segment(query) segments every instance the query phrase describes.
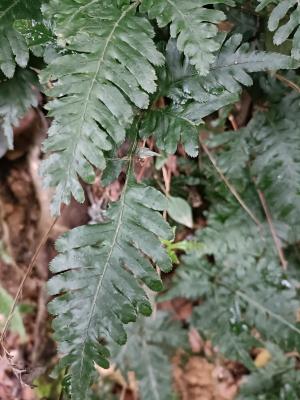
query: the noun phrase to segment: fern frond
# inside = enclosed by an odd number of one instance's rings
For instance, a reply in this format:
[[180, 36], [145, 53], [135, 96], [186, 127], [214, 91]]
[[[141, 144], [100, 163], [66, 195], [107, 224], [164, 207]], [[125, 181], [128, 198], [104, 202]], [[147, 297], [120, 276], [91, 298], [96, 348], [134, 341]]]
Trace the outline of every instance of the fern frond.
[[260, 11], [266, 7], [270, 4], [276, 4], [271, 13], [268, 20], [268, 28], [271, 32], [275, 32], [273, 37], [273, 41], [275, 45], [280, 45], [286, 41], [291, 35], [293, 37], [292, 42], [292, 49], [291, 54], [295, 59], [300, 60], [300, 6], [298, 0], [259, 0], [260, 4], [257, 6], [256, 11]]
[[159, 71], [159, 95], [172, 100], [169, 105], [159, 109], [154, 109], [148, 112], [142, 122], [141, 136], [146, 137], [153, 135], [156, 139], [157, 146], [168, 153], [175, 153], [179, 141], [183, 144], [187, 153], [193, 157], [197, 156], [199, 142], [198, 137], [199, 127], [203, 118], [225, 106], [237, 102], [241, 89], [241, 85], [252, 86], [252, 80], [249, 73], [274, 69], [296, 68], [299, 64], [290, 57], [273, 53], [267, 53], [260, 51], [250, 50], [248, 42], [241, 44], [242, 35], [234, 35], [225, 42], [214, 62], [210, 67], [209, 74], [204, 77], [199, 76], [192, 65], [190, 65], [187, 59], [183, 59], [176, 47], [174, 41], [169, 42], [166, 49], [166, 67]]
[[23, 68], [26, 67], [29, 59], [29, 51], [25, 39], [14, 27], [15, 21], [19, 19], [30, 19], [39, 18], [41, 1], [23, 0], [17, 0], [13, 1], [9, 0], [2, 0], [0, 6], [0, 69], [8, 78], [12, 78], [14, 74], [17, 65]]
[[[182, 268], [180, 266], [176, 271], [176, 273], [172, 281], [172, 285], [168, 291], [158, 298], [163, 301], [168, 300], [179, 297], [180, 298], [184, 298], [192, 300], [196, 300], [205, 296], [210, 293], [210, 282], [209, 275], [202, 274], [201, 281], [199, 278], [199, 268], [196, 262], [193, 262], [194, 259], [190, 257], [185, 257], [184, 259], [187, 266]], [[202, 267], [210, 269], [211, 265], [203, 260], [202, 262]]]
[[12, 78], [15, 72], [16, 64], [22, 68], [26, 67], [29, 59], [29, 51], [26, 44], [25, 40], [21, 34], [14, 29], [9, 27], [0, 31], [0, 68], [6, 77]]
[[[170, 292], [165, 297], [182, 297], [186, 291], [186, 297], [194, 299], [200, 297], [206, 301], [195, 310], [192, 323], [213, 340], [227, 357], [237, 359], [250, 367], [250, 358], [246, 356], [253, 345], [251, 333], [253, 328], [260, 333], [260, 340], [272, 340], [284, 348], [289, 349], [293, 348], [295, 341], [299, 343], [300, 337], [300, 329], [297, 323], [297, 310], [300, 304], [297, 297], [296, 284], [292, 274], [287, 274], [282, 272], [267, 229], [262, 232], [252, 222], [238, 205], [227, 202], [228, 194], [220, 192], [215, 198], [209, 216], [207, 227], [197, 232], [197, 236], [202, 245], [202, 253], [194, 252], [184, 259], [184, 266], [178, 268], [178, 276], [175, 280]], [[214, 260], [215, 265], [202, 258], [209, 255], [210, 260]], [[207, 187], [214, 186], [208, 180]], [[189, 295], [188, 285], [193, 290]]]
[[104, 338], [109, 336], [119, 344], [125, 344], [127, 336], [122, 324], [136, 320], [137, 312], [148, 316], [151, 312], [151, 306], [144, 291], [138, 283], [142, 282], [154, 291], [162, 290], [162, 283], [149, 259], [159, 266], [163, 271], [168, 272], [172, 265], [160, 240], [172, 237], [172, 230], [157, 211], [161, 211], [166, 208], [166, 198], [153, 188], [135, 184], [128, 174], [120, 200], [107, 210], [107, 223], [83, 226], [72, 230], [57, 241], [57, 249], [60, 253], [51, 264], [51, 270], [58, 274], [49, 281], [49, 289], [51, 294], [60, 296], [53, 300], [50, 305], [51, 312], [56, 315], [54, 326], [61, 353], [64, 357], [63, 362], [70, 366], [70, 373], [72, 377], [72, 394], [74, 399], [83, 400], [89, 385], [94, 362], [106, 367], [108, 366], [107, 358], [109, 354], [100, 342]]
[[12, 79], [7, 79], [3, 77], [0, 83], [0, 158], [9, 149], [13, 149], [13, 126], [17, 126], [19, 118], [21, 118], [31, 106], [36, 107], [38, 103], [37, 98], [37, 94], [33, 88], [38, 84], [37, 80], [31, 71], [18, 69]]
[[200, 75], [208, 75], [210, 65], [214, 62], [217, 52], [221, 45], [221, 41], [218, 37], [218, 29], [217, 24], [226, 19], [225, 14], [221, 11], [207, 7], [222, 4], [233, 6], [234, 2], [230, 0], [187, 0], [183, 1], [177, 0], [161, 0], [157, 1], [151, 0], [142, 1], [141, 9], [149, 14], [149, 19], [157, 19], [159, 27], [164, 27], [170, 24], [170, 34], [172, 38], [177, 38], [177, 45], [179, 50], [183, 52], [189, 59], [191, 64], [195, 66]]
[[[85, 182], [93, 182], [95, 175], [92, 165], [104, 170], [105, 162], [103, 152], [111, 149], [113, 143], [121, 144], [125, 138], [125, 129], [133, 122], [134, 107], [146, 108], [149, 102], [147, 93], [154, 93], [156, 86], [155, 81], [156, 77], [153, 65], [160, 65], [163, 61], [163, 57], [156, 49], [151, 39], [154, 34], [152, 27], [146, 19], [135, 14], [138, 1], [121, 9], [117, 6], [117, 2], [105, 3], [81, 1], [72, 1], [59, 6], [59, 14], [54, 16], [58, 20], [56, 29], [60, 35], [66, 34], [60, 25], [70, 22], [70, 27], [65, 25], [68, 33], [72, 26], [70, 19], [76, 20], [77, 28], [75, 37], [67, 35], [64, 39], [72, 53], [55, 59], [42, 75], [42, 82], [55, 81], [49, 95], [59, 97], [48, 104], [49, 114], [55, 118], [44, 147], [46, 151], [54, 153], [44, 162], [42, 171], [46, 185], [57, 188], [52, 205], [52, 213], [59, 213], [60, 204], [69, 202], [71, 193], [80, 203], [84, 198], [84, 193], [78, 179], [79, 175]], [[138, 39], [133, 32], [139, 31]]]
[[193, 66], [189, 64], [187, 59], [183, 59], [176, 47], [175, 41], [171, 40], [167, 45], [166, 50], [166, 66], [159, 71], [159, 96], [166, 97], [171, 100], [170, 104], [163, 108], [150, 110], [142, 121], [141, 136], [146, 137], [153, 135], [159, 148], [171, 154], [175, 152], [180, 141], [183, 144], [187, 153], [192, 157], [197, 156], [199, 143], [199, 125], [203, 122], [203, 118], [226, 105], [238, 101], [238, 94], [234, 94], [222, 89], [213, 91], [208, 91], [203, 87], [204, 79], [197, 74]]
[[[300, 330], [296, 322], [297, 311], [299, 304], [296, 291], [291, 280], [286, 287], [283, 283], [285, 277], [279, 273], [279, 264], [271, 257], [265, 257], [264, 253], [258, 262], [254, 259], [247, 264], [236, 255], [235, 263], [233, 263], [234, 254], [230, 255], [226, 256], [224, 263], [218, 262], [216, 266], [208, 266], [204, 260], [195, 255], [187, 257], [180, 273], [181, 280], [177, 279], [171, 291], [172, 297], [182, 296], [184, 289], [192, 277], [194, 287], [200, 285], [198, 293], [206, 301], [195, 309], [192, 320], [193, 325], [199, 328], [228, 357], [242, 362], [249, 368], [253, 365], [249, 356], [249, 351], [255, 345], [255, 340], [251, 334], [253, 328], [260, 333], [259, 340], [256, 345], [262, 340], [272, 340], [289, 350], [293, 343], [292, 336], [300, 338]], [[215, 256], [218, 252], [217, 247], [215, 252], [209, 254]], [[251, 260], [252, 254], [247, 258]], [[206, 244], [202, 237], [202, 243]]]
[[228, 358], [242, 363], [245, 367], [251, 371], [255, 370], [254, 364], [249, 352], [255, 347], [259, 347], [263, 346], [262, 342], [256, 339], [251, 334], [251, 327], [244, 318], [239, 318], [239, 303], [232, 297], [228, 297], [228, 291], [219, 290], [217, 294], [213, 290], [210, 298], [207, 298], [203, 305], [196, 308], [192, 316], [192, 325], [213, 342], [213, 343], [224, 356]]
[[[299, 125], [300, 99], [299, 95], [293, 93], [282, 98], [280, 102], [273, 104], [269, 112], [256, 112], [247, 127], [239, 130], [238, 134], [234, 132], [229, 132], [212, 138], [209, 142], [209, 146], [221, 149], [215, 155], [219, 167], [241, 192], [252, 187], [252, 191], [256, 191], [253, 182], [249, 181], [249, 174], [254, 178], [259, 188], [264, 194], [275, 225], [281, 239], [291, 244], [297, 241], [300, 234], [298, 226], [300, 222], [299, 197], [300, 193], [298, 184], [300, 177], [300, 161], [299, 154], [300, 144], [298, 135]], [[251, 204], [256, 204], [256, 209], [258, 206], [257, 201], [251, 200]], [[238, 240], [234, 242], [238, 249]], [[232, 164], [232, 157], [236, 159]], [[258, 207], [257, 212], [261, 213]]]
[[41, 0], [2, 0], [0, 6], [0, 27], [7, 25], [12, 25], [12, 22], [18, 19], [35, 19], [40, 14]]
[[298, 134], [300, 127], [300, 121], [299, 117], [300, 107], [300, 96], [292, 94], [282, 99], [280, 103], [273, 106], [271, 110], [267, 113], [257, 113], [247, 128], [251, 140], [250, 145], [253, 161], [251, 169], [253, 176], [257, 176], [257, 182], [265, 196], [273, 218], [276, 224], [284, 224], [285, 238], [289, 243], [294, 243], [299, 240], [300, 234], [299, 226], [300, 222], [300, 188], [298, 183], [300, 180], [300, 159], [299, 155], [300, 147], [300, 139]]
[[172, 390], [171, 367], [170, 357], [178, 348], [183, 347], [187, 341], [186, 334], [178, 322], [172, 320], [168, 314], [158, 311], [152, 318], [140, 318], [135, 324], [130, 326], [128, 330], [129, 339], [125, 347], [120, 348], [115, 345], [113, 349], [113, 359], [116, 364], [122, 371], [125, 377], [129, 371], [134, 371], [138, 382], [139, 393], [141, 400], [170, 400], [173, 394]]
[[[281, 351], [292, 351], [300, 345], [300, 328], [296, 313], [300, 306], [297, 290], [297, 282], [293, 271], [283, 272], [280, 267], [278, 258], [266, 223], [262, 222], [262, 227], [258, 228], [228, 193], [227, 189], [207, 164], [204, 169], [207, 173], [205, 193], [212, 204], [208, 213], [207, 226], [197, 232], [197, 237], [202, 246], [201, 252], [193, 252], [183, 259], [183, 265], [179, 268], [171, 289], [163, 298], [185, 297], [193, 299], [201, 298], [203, 302], [194, 310], [191, 323], [213, 342], [225, 356], [241, 362], [251, 371], [249, 386], [242, 390], [241, 399], [248, 398], [274, 398], [273, 393], [280, 393], [280, 384], [289, 382], [289, 365], [281, 365], [282, 376], [278, 376], [278, 363], [272, 353], [272, 360], [270, 366], [263, 370], [258, 370], [250, 355], [251, 349], [259, 347], [268, 348], [268, 342], [273, 341], [272, 346], [278, 345]], [[273, 173], [284, 173], [285, 169], [290, 170], [291, 159], [297, 164], [297, 141], [293, 144], [294, 134], [290, 132], [298, 131], [294, 124], [294, 115], [298, 115], [299, 95], [291, 94], [284, 99], [268, 113], [257, 113], [247, 127], [237, 132], [227, 132], [215, 135], [208, 141], [210, 147], [215, 147], [215, 157], [219, 167], [239, 190], [243, 197], [263, 222], [263, 215], [251, 174], [255, 174], [260, 185], [265, 182], [263, 189], [271, 208], [275, 206], [277, 194], [273, 193], [269, 200], [269, 192], [274, 179], [274, 191], [277, 184]], [[294, 181], [291, 187], [286, 174], [287, 188], [293, 195], [298, 189]], [[270, 387], [276, 384], [271, 397], [263, 397]], [[296, 204], [295, 198], [291, 197], [286, 202]], [[291, 393], [295, 394], [296, 385], [291, 385]], [[283, 186], [277, 189], [285, 192], [282, 196], [288, 196]], [[233, 155], [236, 155], [236, 164], [232, 165]], [[257, 379], [257, 388], [253, 388], [254, 379]], [[291, 167], [297, 171], [297, 165]], [[278, 124], [278, 136], [276, 130]]]
[[207, 79], [207, 85], [216, 86], [216, 84], [225, 87], [228, 91], [233, 92], [239, 90], [240, 84], [247, 86], [251, 86], [253, 82], [249, 74], [249, 73], [268, 70], [289, 69], [294, 69], [299, 67], [299, 63], [290, 57], [276, 53], [269, 53], [250, 49], [250, 45], [247, 43], [242, 43], [242, 36], [239, 34], [235, 34], [228, 39], [223, 46], [215, 62], [211, 67], [211, 71]]

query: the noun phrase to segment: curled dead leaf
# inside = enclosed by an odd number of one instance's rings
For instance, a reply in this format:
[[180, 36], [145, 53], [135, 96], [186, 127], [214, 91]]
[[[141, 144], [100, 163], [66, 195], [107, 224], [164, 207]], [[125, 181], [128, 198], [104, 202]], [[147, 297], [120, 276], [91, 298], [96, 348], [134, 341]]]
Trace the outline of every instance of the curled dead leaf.
[[254, 363], [257, 368], [262, 368], [266, 366], [270, 361], [272, 357], [271, 353], [266, 349], [258, 349], [260, 350], [258, 354], [255, 359]]

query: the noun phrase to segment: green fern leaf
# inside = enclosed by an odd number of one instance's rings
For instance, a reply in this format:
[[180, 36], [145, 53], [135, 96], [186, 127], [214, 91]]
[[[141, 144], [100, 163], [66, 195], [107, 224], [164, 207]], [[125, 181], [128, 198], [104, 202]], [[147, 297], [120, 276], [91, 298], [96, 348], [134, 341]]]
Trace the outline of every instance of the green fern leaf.
[[18, 19], [34, 19], [41, 14], [40, 13], [41, 0], [1, 0], [0, 9], [0, 27], [7, 25], [12, 25], [12, 22]]
[[238, 319], [235, 313], [235, 301], [231, 298], [230, 304], [227, 290], [218, 292], [216, 297], [216, 292], [212, 291], [212, 297], [206, 300], [203, 305], [196, 308], [193, 313], [192, 320], [192, 325], [198, 329], [208, 338], [209, 338], [222, 354], [230, 359], [240, 362], [251, 371], [255, 370], [254, 364], [251, 358], [250, 353], [251, 349], [255, 347], [261, 347], [262, 343], [251, 335], [250, 328], [244, 319]]
[[27, 65], [29, 58], [29, 51], [25, 39], [13, 26], [17, 19], [34, 19], [39, 17], [40, 13], [40, 1], [24, 0], [17, 0], [13, 1], [9, 0], [2, 0], [0, 6], [0, 69], [8, 78], [12, 78], [14, 74], [17, 65], [23, 68]]
[[160, 69], [159, 74], [159, 91], [158, 96], [162, 96], [171, 99], [171, 103], [163, 108], [150, 110], [145, 116], [142, 121], [140, 135], [145, 138], [151, 135], [155, 137], [157, 146], [162, 150], [170, 154], [175, 152], [180, 141], [183, 144], [187, 154], [193, 157], [197, 156], [199, 144], [199, 125], [203, 122], [203, 118], [228, 104], [235, 103], [238, 99], [238, 94], [228, 92], [223, 88], [219, 88], [214, 90], [203, 88], [204, 84], [205, 78], [200, 77], [196, 72], [193, 66], [189, 64], [187, 59], [182, 60], [181, 55], [175, 46], [175, 41], [170, 40], [166, 48], [166, 65], [164, 69]]
[[300, 181], [300, 159], [299, 155], [300, 147], [300, 139], [298, 133], [300, 126], [299, 111], [300, 113], [300, 96], [292, 94], [282, 99], [280, 103], [273, 106], [269, 113], [257, 113], [247, 128], [248, 134], [252, 140], [250, 143], [251, 152], [254, 156], [251, 169], [253, 176], [257, 176], [257, 183], [264, 194], [275, 224], [285, 224], [284, 231], [286, 232], [285, 239], [290, 243], [294, 243], [298, 241], [300, 237], [300, 232], [299, 228], [300, 220], [300, 194], [298, 181]]
[[18, 69], [12, 79], [1, 78], [0, 87], [0, 158], [9, 149], [13, 149], [13, 126], [17, 126], [19, 120], [31, 106], [36, 107], [38, 103], [37, 98], [37, 94], [33, 88], [33, 86], [37, 86], [38, 84], [37, 80], [32, 72]]
[[[280, 99], [278, 103], [273, 104], [269, 112], [257, 112], [249, 123], [247, 127], [239, 130], [238, 134], [234, 132], [227, 132], [221, 135], [213, 137], [208, 143], [211, 148], [219, 148], [215, 156], [219, 167], [241, 193], [250, 186], [256, 193], [253, 182], [249, 182], [249, 173], [254, 177], [259, 188], [264, 194], [277, 231], [281, 239], [291, 244], [296, 242], [300, 236], [299, 226], [300, 222], [299, 195], [300, 165], [299, 153], [300, 145], [298, 134], [299, 126], [300, 99], [298, 94], [293, 93]], [[259, 206], [255, 200], [251, 199], [250, 203], [255, 204], [260, 214]], [[234, 244], [239, 248], [239, 238], [235, 239]], [[231, 163], [234, 156], [235, 163]]]
[[15, 72], [16, 64], [23, 68], [26, 67], [29, 59], [29, 51], [26, 44], [25, 40], [22, 35], [12, 28], [7, 28], [0, 31], [0, 69], [8, 78], [12, 78]]
[[134, 371], [136, 375], [141, 400], [171, 400], [173, 395], [172, 386], [170, 357], [179, 347], [183, 347], [187, 340], [185, 331], [181, 327], [179, 323], [171, 319], [168, 314], [158, 311], [153, 318], [141, 318], [135, 324], [130, 326], [128, 330], [129, 339], [125, 347], [120, 348], [115, 345], [113, 351], [113, 359], [116, 364], [126, 376], [129, 371]]
[[295, 59], [300, 60], [300, 6], [298, 0], [266, 0], [260, 0], [259, 6], [257, 6], [256, 11], [260, 11], [268, 5], [276, 3], [277, 4], [273, 9], [269, 17], [268, 23], [268, 27], [271, 32], [275, 32], [273, 39], [274, 45], [280, 45], [286, 41], [291, 35], [293, 37], [292, 44], [292, 49], [291, 54]]
[[149, 14], [150, 19], [156, 18], [159, 26], [164, 27], [170, 24], [170, 34], [172, 38], [177, 38], [177, 45], [179, 50], [183, 52], [189, 59], [191, 64], [195, 66], [200, 75], [208, 75], [210, 64], [214, 62], [216, 53], [219, 49], [221, 45], [221, 41], [218, 37], [218, 31], [217, 24], [226, 19], [225, 14], [221, 11], [206, 7], [209, 6], [224, 4], [233, 6], [234, 2], [230, 0], [187, 0], [183, 1], [177, 0], [161, 0], [157, 1], [151, 0], [142, 1], [141, 9]]
[[193, 157], [197, 156], [199, 142], [198, 137], [199, 127], [203, 118], [225, 106], [237, 101], [241, 89], [241, 85], [252, 86], [252, 79], [248, 73], [273, 69], [297, 68], [299, 64], [290, 57], [273, 53], [249, 50], [249, 44], [245, 43], [241, 45], [242, 35], [234, 35], [225, 42], [218, 55], [215, 62], [211, 65], [209, 74], [205, 77], [199, 76], [187, 60], [183, 60], [173, 41], [169, 42], [166, 49], [166, 68], [160, 71], [159, 94], [172, 100], [166, 107], [159, 109], [154, 109], [148, 112], [142, 123], [141, 136], [146, 137], [153, 135], [156, 139], [157, 146], [168, 153], [174, 153], [180, 140], [185, 147], [186, 152]]
[[[237, 206], [226, 215], [219, 203], [209, 214], [208, 226], [198, 232], [197, 235], [203, 247], [202, 253], [192, 252], [190, 256], [184, 258], [184, 265], [178, 269], [179, 276], [175, 280], [169, 295], [163, 297], [168, 298], [175, 297], [200, 298], [205, 299], [204, 303], [196, 308], [192, 320], [193, 325], [197, 327], [215, 343], [227, 357], [241, 361], [249, 368], [253, 366], [249, 357], [249, 351], [254, 344], [251, 332], [254, 327], [260, 334], [259, 340], [272, 340], [283, 348], [291, 349], [300, 337], [300, 330], [296, 321], [299, 302], [293, 277], [282, 272], [270, 238], [266, 236], [262, 239], [258, 229], [252, 222], [248, 220], [243, 211]], [[215, 265], [202, 258], [207, 255], [215, 261]], [[187, 288], [191, 285], [191, 294]]]
[[287, 69], [294, 69], [299, 67], [299, 62], [295, 61], [291, 57], [276, 53], [268, 53], [261, 51], [251, 50], [248, 43], [241, 44], [242, 40], [242, 36], [239, 34], [235, 34], [227, 40], [227, 41], [223, 46], [215, 62], [211, 67], [211, 71], [207, 79], [207, 85], [216, 86], [216, 83], [224, 87], [231, 92], [235, 92], [239, 90], [240, 84], [247, 86], [251, 86], [253, 83], [249, 73], [254, 72], [270, 70]]
[[[55, 80], [53, 89], [49, 91], [49, 95], [59, 97], [47, 106], [55, 120], [49, 132], [49, 137], [44, 145], [45, 151], [54, 153], [43, 163], [42, 173], [48, 186], [56, 187], [52, 208], [53, 213], [59, 213], [60, 204], [69, 202], [71, 193], [81, 203], [84, 199], [84, 194], [78, 179], [78, 175], [85, 181], [90, 183], [94, 180], [95, 174], [92, 165], [104, 170], [105, 162], [103, 152], [111, 149], [113, 143], [120, 144], [125, 140], [125, 130], [133, 120], [134, 111], [133, 107], [146, 108], [149, 102], [147, 92], [152, 94], [156, 90], [154, 65], [162, 65], [163, 57], [155, 48], [151, 39], [154, 33], [149, 21], [135, 14], [138, 1], [122, 9], [118, 8], [115, 1], [109, 3], [89, 2], [83, 1], [81, 8], [77, 1], [71, 1], [61, 7], [59, 2], [60, 14], [56, 15], [57, 23], [56, 31], [72, 51], [72, 53], [55, 59], [42, 75], [42, 81]], [[76, 35], [73, 35], [71, 19], [77, 21]], [[134, 32], [139, 31], [139, 38]]]
[[107, 212], [107, 223], [85, 226], [74, 229], [58, 240], [57, 249], [61, 254], [51, 263], [51, 270], [58, 274], [49, 281], [49, 290], [52, 295], [62, 294], [50, 303], [50, 311], [57, 316], [54, 322], [56, 337], [60, 344], [60, 351], [65, 357], [62, 362], [70, 365], [70, 373], [72, 377], [72, 393], [75, 400], [83, 400], [89, 385], [94, 362], [107, 367], [108, 351], [98, 342], [104, 337], [110, 336], [119, 344], [126, 343], [126, 333], [122, 324], [136, 320], [137, 312], [148, 316], [151, 312], [151, 306], [144, 291], [138, 283], [143, 282], [150, 288], [157, 291], [162, 289], [162, 283], [149, 259], [167, 273], [173, 267], [159, 238], [166, 239], [172, 237], [172, 230], [156, 210], [160, 211], [167, 207], [166, 198], [153, 188], [135, 184], [128, 176], [120, 200], [112, 205]]
[[[210, 290], [210, 280], [208, 275], [203, 274], [201, 281], [199, 278], [199, 268], [195, 260], [195, 256], [186, 256], [182, 258], [182, 262], [184, 260], [184, 268], [178, 268], [174, 277], [172, 281], [172, 285], [166, 293], [158, 298], [163, 301], [172, 299], [177, 297], [182, 298], [186, 298], [194, 301], [208, 294]], [[202, 264], [203, 268], [211, 268], [210, 264], [203, 261]]]

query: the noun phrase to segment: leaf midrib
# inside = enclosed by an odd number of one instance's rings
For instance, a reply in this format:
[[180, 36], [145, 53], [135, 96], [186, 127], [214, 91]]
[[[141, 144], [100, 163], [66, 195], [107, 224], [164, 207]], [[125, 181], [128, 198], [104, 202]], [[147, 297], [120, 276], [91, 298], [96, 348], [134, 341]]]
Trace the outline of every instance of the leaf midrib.
[[[198, 72], [188, 74], [185, 76], [181, 78], [177, 79], [172, 82], [170, 86], [176, 86], [176, 84], [183, 82], [188, 79], [191, 78], [198, 76], [198, 77], [203, 79], [207, 78], [212, 71], [220, 70], [225, 69], [229, 67], [234, 67], [238, 68], [239, 66], [243, 66], [252, 62], [250, 61], [239, 61], [235, 62], [237, 61], [226, 64], [222, 64], [218, 65], [217, 62], [213, 65], [210, 68], [209, 73], [205, 76], [204, 77], [200, 76]], [[264, 62], [265, 61], [255, 61], [251, 63], [253, 64], [260, 64]], [[249, 73], [251, 72], [246, 71]]]
[[79, 10], [77, 10], [72, 14], [68, 20], [68, 24], [69, 23], [81, 12], [85, 9], [92, 5], [93, 4], [98, 2], [100, 0], [91, 0], [89, 3], [82, 6], [77, 9]]
[[124, 17], [133, 9], [138, 5], [139, 1], [136, 1], [124, 10], [118, 19], [113, 26], [110, 33], [105, 42], [105, 44], [97, 65], [97, 67], [92, 79], [91, 84], [87, 92], [87, 95], [84, 102], [83, 110], [82, 114], [80, 118], [80, 126], [78, 129], [77, 134], [74, 139], [73, 143], [74, 143], [71, 153], [72, 154], [68, 167], [66, 175], [64, 182], [64, 186], [62, 192], [64, 193], [68, 182], [70, 178], [71, 170], [73, 163], [75, 159], [75, 154], [82, 135], [83, 128], [83, 124], [84, 124], [90, 98], [92, 92], [99, 72], [105, 56], [109, 45], [117, 28]]
[[13, 8], [21, 1], [19, 0], [15, 0], [8, 8], [1, 13], [0, 14], [0, 19], [2, 18]]
[[87, 342], [88, 334], [96, 305], [98, 296], [100, 292], [104, 278], [108, 268], [112, 254], [114, 250], [122, 224], [124, 211], [125, 207], [125, 202], [126, 194], [130, 177], [130, 173], [132, 162], [132, 155], [129, 161], [127, 173], [126, 180], [124, 184], [120, 201], [120, 211], [118, 217], [116, 229], [112, 241], [108, 255], [101, 275], [93, 299], [90, 314], [89, 314], [87, 327], [85, 331], [83, 343], [81, 352], [80, 371], [79, 376], [81, 380], [83, 369], [83, 361], [86, 343]]

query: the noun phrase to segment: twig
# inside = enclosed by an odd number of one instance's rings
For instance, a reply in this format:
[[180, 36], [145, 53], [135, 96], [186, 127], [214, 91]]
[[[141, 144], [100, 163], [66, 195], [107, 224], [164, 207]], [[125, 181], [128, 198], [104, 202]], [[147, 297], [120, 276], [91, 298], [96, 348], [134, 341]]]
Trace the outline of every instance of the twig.
[[[171, 182], [172, 174], [170, 170], [165, 166], [163, 166], [162, 169], [163, 178], [165, 187], [164, 192], [167, 197], [169, 196], [171, 187]], [[163, 216], [166, 221], [167, 217], [167, 210], [164, 210], [163, 215]]]
[[229, 114], [228, 119], [230, 122], [235, 132], [236, 131], [238, 130], [238, 125], [235, 118], [234, 118], [233, 114]]
[[[283, 270], [286, 270], [288, 264], [286, 259], [282, 248], [280, 239], [279, 239], [275, 228], [273, 223], [271, 213], [268, 206], [264, 195], [263, 192], [256, 187], [257, 192], [262, 206], [266, 216], [270, 231], [277, 251]], [[255, 179], [254, 182], [255, 184]]]
[[[147, 166], [147, 165], [146, 161], [148, 160], [143, 160], [143, 163], [139, 172], [140, 173], [138, 173], [136, 178], [138, 183], [140, 183], [142, 181], [145, 170]], [[141, 147], [142, 148], [144, 148], [146, 145], [147, 140], [145, 139], [142, 144]]]
[[171, 171], [164, 166], [162, 169], [163, 176], [165, 187], [165, 191], [166, 195], [169, 195], [171, 186]]
[[275, 76], [277, 79], [284, 83], [288, 86], [294, 90], [296, 90], [299, 94], [300, 92], [300, 88], [297, 84], [292, 81], [291, 81], [285, 77], [277, 73], [276, 72]]
[[241, 206], [259, 228], [262, 232], [262, 226], [259, 220], [258, 219], [249, 208], [245, 203], [234, 187], [225, 176], [222, 172], [217, 165], [216, 161], [213, 157], [207, 146], [205, 144], [200, 137], [200, 142], [201, 146], [211, 162], [214, 167], [222, 180], [225, 184], [229, 190], [236, 199]]
[[39, 352], [41, 345], [42, 340], [41, 339], [43, 336], [43, 325], [45, 321], [47, 318], [47, 310], [46, 306], [47, 300], [47, 294], [46, 289], [44, 285], [43, 284], [40, 288], [38, 302], [38, 308], [34, 326], [34, 342], [33, 347], [31, 353], [31, 360], [33, 365], [35, 365], [38, 360], [39, 356]]
[[124, 384], [124, 386], [122, 386], [122, 391], [120, 396], [120, 400], [124, 400], [125, 398], [127, 388]]
[[64, 394], [64, 388], [62, 387], [60, 392], [59, 399], [59, 400], [63, 400]]
[[8, 315], [5, 322], [1, 335], [0, 340], [0, 345], [4, 350], [6, 352], [4, 345], [4, 341], [6, 332], [14, 312], [21, 293], [26, 280], [28, 278], [32, 271], [36, 260], [40, 251], [46, 242], [50, 233], [57, 221], [59, 217], [57, 216], [53, 221], [48, 229], [45, 233], [40, 241], [34, 254], [28, 266], [25, 274], [18, 288], [18, 290]]

